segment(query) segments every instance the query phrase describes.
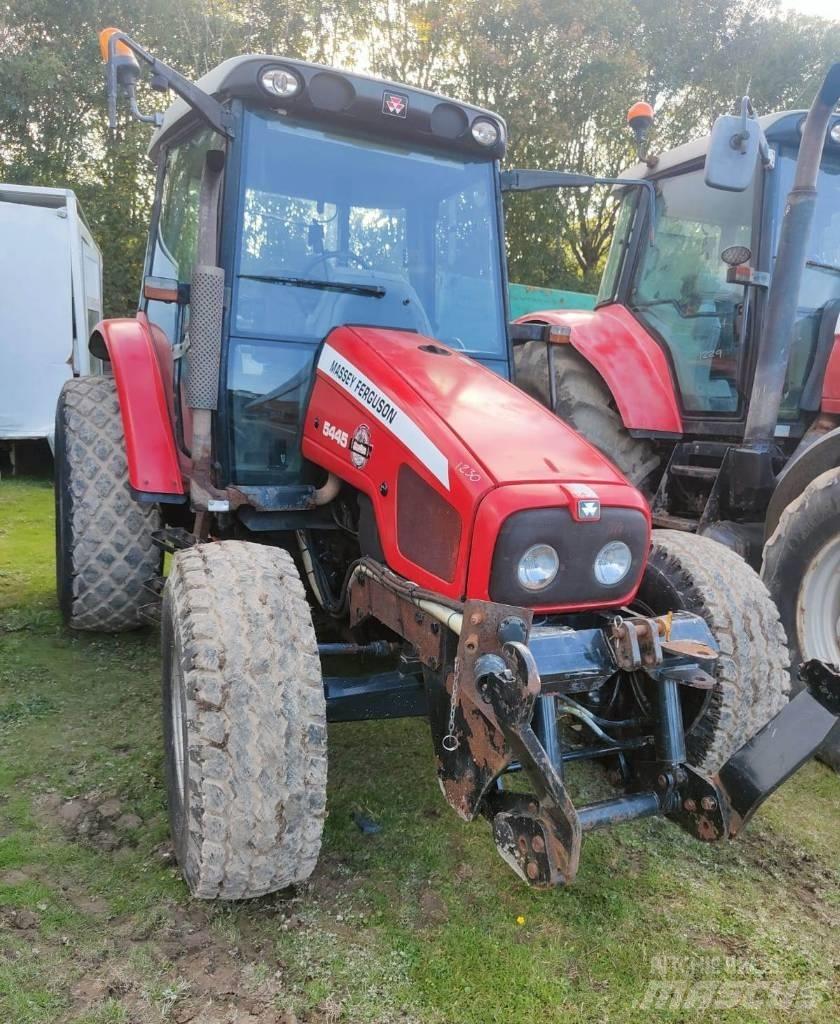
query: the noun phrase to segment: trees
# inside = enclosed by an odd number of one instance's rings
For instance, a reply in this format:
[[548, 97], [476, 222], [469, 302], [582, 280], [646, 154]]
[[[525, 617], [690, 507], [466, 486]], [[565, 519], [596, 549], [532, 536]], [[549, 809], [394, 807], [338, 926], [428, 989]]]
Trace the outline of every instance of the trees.
[[[108, 137], [97, 31], [108, 23], [119, 24], [183, 72], [196, 77], [229, 55], [245, 52], [273, 52], [346, 66], [454, 95], [496, 109], [506, 118], [510, 129], [509, 165], [559, 168], [611, 175], [635, 160], [624, 114], [631, 101], [644, 97], [657, 106], [656, 144], [662, 149], [707, 131], [714, 117], [749, 90], [759, 110], [809, 104], [820, 71], [840, 50], [840, 24], [779, 14], [776, 0], [697, 0], [679, 6], [648, 0], [438, 0], [301, 0], [290, 6], [271, 0], [70, 0], [8, 0], [0, 13], [0, 171], [6, 181], [73, 187], [78, 192], [105, 257], [107, 312], [124, 314], [134, 308], [152, 191], [151, 170], [144, 156], [149, 128], [121, 120], [121, 145], [112, 146]], [[614, 207], [608, 190], [514, 197], [507, 207], [507, 230], [513, 279], [541, 285], [594, 289], [610, 237]], [[144, 94], [147, 107], [161, 103], [158, 94]]]

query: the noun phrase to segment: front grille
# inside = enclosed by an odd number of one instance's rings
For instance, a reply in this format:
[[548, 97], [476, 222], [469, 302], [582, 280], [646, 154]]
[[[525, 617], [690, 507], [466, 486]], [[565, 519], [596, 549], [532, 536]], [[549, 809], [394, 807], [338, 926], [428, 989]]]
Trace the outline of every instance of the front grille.
[[[644, 514], [634, 509], [602, 507], [600, 522], [575, 523], [567, 508], [530, 509], [515, 513], [506, 519], [499, 534], [493, 558], [489, 591], [492, 601], [523, 606], [559, 607], [584, 605], [596, 602], [608, 605], [622, 599], [638, 580], [645, 566], [648, 547], [648, 525]], [[543, 591], [528, 591], [517, 580], [517, 567], [526, 550], [537, 543], [548, 543], [557, 550], [561, 566], [554, 581]], [[604, 545], [617, 540], [627, 543], [632, 555], [631, 569], [615, 587], [602, 586], [595, 578], [593, 568], [595, 557]]]
[[454, 579], [461, 536], [461, 520], [455, 508], [409, 466], [404, 464], [399, 470], [397, 485], [397, 543], [402, 554], [423, 569], [448, 582]]

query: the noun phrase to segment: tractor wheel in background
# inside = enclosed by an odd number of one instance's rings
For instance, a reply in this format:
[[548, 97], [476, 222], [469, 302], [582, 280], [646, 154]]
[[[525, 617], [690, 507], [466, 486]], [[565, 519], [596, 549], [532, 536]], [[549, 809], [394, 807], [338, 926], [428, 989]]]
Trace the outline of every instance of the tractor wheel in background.
[[[553, 411], [610, 459], [635, 486], [641, 487], [662, 461], [651, 441], [632, 437], [624, 426], [608, 387], [593, 366], [568, 344], [554, 346], [554, 361], [556, 384], [556, 405]], [[549, 406], [548, 370], [545, 343], [530, 342], [516, 349], [516, 384], [545, 405]]]
[[[764, 548], [762, 576], [779, 609], [782, 623], [787, 633], [794, 670], [801, 662], [815, 658], [840, 666], [840, 470], [832, 469], [815, 478], [783, 512], [776, 528]], [[819, 757], [840, 772], [840, 725], [835, 725], [819, 752]]]
[[304, 881], [315, 869], [325, 816], [327, 767], [326, 706], [316, 639], [306, 594], [291, 556], [284, 550], [247, 542], [226, 541], [193, 547], [176, 553], [164, 590], [162, 624], [164, 742], [170, 825], [178, 861], [191, 893], [198, 898], [235, 900], [259, 896]]
[[137, 503], [130, 493], [122, 424], [114, 379], [111, 375], [68, 379], [59, 396], [56, 413], [55, 454], [56, 578], [58, 600], [64, 622], [74, 630], [120, 632], [142, 626], [141, 608], [152, 600], [143, 583], [161, 572], [162, 553], [152, 542], [152, 533], [161, 527], [158, 507]]
[[715, 667], [716, 687], [708, 691], [681, 688], [689, 763], [708, 774], [715, 771], [788, 702], [790, 689], [789, 660], [779, 614], [758, 574], [732, 551], [718, 543], [696, 535], [667, 530], [654, 530], [652, 551], [638, 596], [639, 607], [656, 614], [679, 609], [697, 614], [706, 621], [721, 650]]

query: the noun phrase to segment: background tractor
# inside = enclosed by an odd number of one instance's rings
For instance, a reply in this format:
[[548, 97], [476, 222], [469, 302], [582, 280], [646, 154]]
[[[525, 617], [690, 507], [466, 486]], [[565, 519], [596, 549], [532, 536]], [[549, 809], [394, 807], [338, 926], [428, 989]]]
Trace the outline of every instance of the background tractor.
[[[661, 813], [704, 840], [734, 836], [761, 802], [810, 755], [840, 712], [837, 680], [815, 665], [811, 688], [788, 704], [787, 654], [777, 612], [756, 573], [725, 547], [665, 530], [651, 541], [648, 504], [603, 455], [509, 381], [512, 361], [507, 319], [498, 161], [504, 151], [505, 125], [491, 112], [416, 89], [265, 54], [233, 58], [192, 84], [116, 29], [102, 35], [113, 117], [120, 89], [135, 115], [158, 125], [150, 150], [159, 172], [141, 301], [137, 317], [100, 322], [90, 341], [113, 375], [68, 381], [57, 407], [57, 582], [64, 619], [72, 628], [128, 630], [153, 614], [161, 591], [164, 732], [170, 821], [179, 862], [192, 892], [207, 899], [254, 896], [304, 880], [316, 864], [325, 814], [328, 722], [416, 715], [428, 717], [443, 796], [464, 820], [487, 815], [499, 853], [527, 883], [544, 887], [574, 879], [584, 830]], [[621, 794], [576, 808], [563, 779], [571, 761], [612, 759]], [[163, 117], [139, 113], [135, 94], [142, 66], [179, 97]], [[586, 742], [558, 730], [559, 716], [579, 722]], [[518, 770], [528, 783], [510, 789], [504, 779]], [[166, 581], [160, 576], [163, 551], [173, 554]]]
[[[520, 322], [544, 326], [545, 337], [519, 348], [516, 381], [604, 451], [650, 498], [654, 525], [715, 538], [744, 556], [762, 575], [780, 611], [795, 666], [811, 657], [840, 665], [840, 117], [833, 113], [840, 91], [840, 64], [831, 67], [810, 110], [776, 113], [756, 119], [746, 98], [740, 115], [719, 117], [710, 136], [648, 159], [624, 175], [615, 232], [594, 311], [544, 311], [526, 315]], [[628, 118], [643, 137], [649, 127], [653, 111], [638, 103]], [[824, 749], [825, 758], [840, 769], [840, 732], [836, 730]]]

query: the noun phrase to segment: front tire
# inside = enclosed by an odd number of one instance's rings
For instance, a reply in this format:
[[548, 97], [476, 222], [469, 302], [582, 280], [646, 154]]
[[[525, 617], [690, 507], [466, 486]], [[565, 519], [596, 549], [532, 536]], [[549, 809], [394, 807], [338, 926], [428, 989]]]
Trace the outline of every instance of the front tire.
[[702, 772], [713, 773], [787, 703], [790, 689], [789, 661], [784, 634], [775, 605], [756, 572], [734, 552], [720, 544], [697, 535], [667, 530], [655, 530], [649, 563], [638, 596], [639, 603], [654, 614], [681, 609], [698, 615], [706, 621], [721, 650], [715, 668], [716, 685], [710, 692], [682, 688], [688, 761]]
[[161, 527], [157, 506], [136, 503], [130, 492], [121, 416], [114, 378], [107, 375], [69, 379], [60, 392], [56, 413], [55, 448], [56, 579], [58, 601], [65, 624], [76, 630], [110, 632], [130, 631], [143, 625], [142, 608], [153, 600], [143, 584], [161, 573], [162, 553], [153, 543], [152, 534]]
[[304, 589], [289, 553], [279, 549], [236, 540], [196, 546], [176, 553], [164, 591], [162, 625], [164, 735], [169, 816], [177, 858], [190, 891], [198, 898], [236, 900], [259, 896], [306, 880], [314, 869], [319, 853], [326, 806], [326, 708], [316, 638]]
[[[556, 403], [553, 412], [595, 446], [618, 467], [631, 483], [641, 488], [659, 466], [660, 456], [650, 441], [632, 437], [626, 429], [616, 408], [611, 394], [603, 379], [590, 363], [569, 345], [553, 345]], [[516, 350], [516, 384], [545, 405], [549, 407], [548, 368], [545, 344], [541, 342], [529, 342]]]
[[[779, 609], [781, 620], [787, 634], [794, 667], [813, 657], [840, 666], [840, 470], [832, 469], [812, 480], [799, 497], [786, 507], [775, 530], [765, 546], [763, 557], [762, 576]], [[835, 726], [820, 749], [819, 757], [836, 770], [840, 772], [840, 724]]]

